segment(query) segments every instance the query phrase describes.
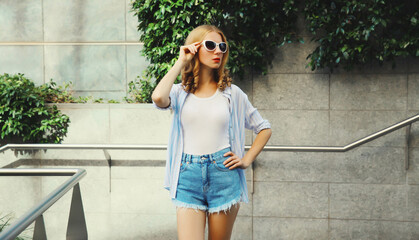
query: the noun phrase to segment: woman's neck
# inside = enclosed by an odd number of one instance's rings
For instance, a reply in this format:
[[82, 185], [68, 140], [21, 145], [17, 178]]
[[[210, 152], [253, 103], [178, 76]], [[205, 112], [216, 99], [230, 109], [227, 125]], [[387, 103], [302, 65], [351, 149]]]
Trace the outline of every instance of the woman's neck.
[[215, 84], [216, 86], [216, 81], [214, 81], [214, 70], [205, 66], [201, 65], [201, 68], [199, 74], [199, 85], [198, 83], [199, 88], [203, 87], [204, 88], [210, 87], [212, 88]]

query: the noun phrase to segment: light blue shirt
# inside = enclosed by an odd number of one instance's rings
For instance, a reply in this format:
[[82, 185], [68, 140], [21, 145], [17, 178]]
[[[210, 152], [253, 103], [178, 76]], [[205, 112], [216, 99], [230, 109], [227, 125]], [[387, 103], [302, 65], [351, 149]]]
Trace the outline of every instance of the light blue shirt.
[[[235, 84], [231, 84], [231, 87], [226, 87], [222, 94], [229, 100], [230, 119], [229, 122], [229, 139], [232, 152], [242, 159], [245, 153], [245, 128], [253, 130], [257, 134], [264, 129], [271, 128], [269, 121], [262, 118], [259, 112], [252, 105], [248, 99], [247, 95]], [[179, 83], [173, 85], [169, 95], [170, 101], [169, 107], [165, 108], [159, 108], [153, 100], [153, 106], [161, 110], [166, 110], [170, 109], [174, 114], [170, 132], [167, 150], [166, 168], [166, 172], [164, 180], [164, 188], [170, 191], [171, 198], [175, 199], [178, 182], [180, 166], [184, 143], [180, 117], [182, 108], [189, 93], [184, 90], [182, 85]], [[241, 183], [242, 193], [240, 201], [248, 203], [248, 192], [244, 169], [237, 167], [239, 174]]]

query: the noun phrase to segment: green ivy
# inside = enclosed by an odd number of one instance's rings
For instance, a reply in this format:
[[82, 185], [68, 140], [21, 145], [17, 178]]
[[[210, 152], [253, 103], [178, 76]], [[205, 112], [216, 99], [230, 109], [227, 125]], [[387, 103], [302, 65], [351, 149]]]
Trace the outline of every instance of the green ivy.
[[[155, 77], [157, 84], [174, 64], [178, 57], [179, 51], [190, 31], [201, 24], [209, 24], [217, 26], [226, 34], [230, 47], [230, 58], [227, 66], [233, 74], [243, 78], [249, 68], [265, 74], [273, 59], [273, 49], [286, 43], [296, 40], [295, 28], [297, 7], [293, 0], [276, 1], [266, 0], [262, 1], [246, 0], [218, 0], [214, 1], [196, 0], [185, 0], [181, 1], [163, 0], [159, 1], [145, 0], [134, 0], [132, 4], [132, 10], [139, 20], [138, 29], [141, 33], [140, 41], [144, 43], [141, 54], [151, 62], [146, 71], [146, 77]], [[150, 91], [150, 84], [142, 84], [142, 88], [146, 93]], [[141, 98], [151, 100], [149, 96]], [[180, 82], [180, 75], [176, 81]]]
[[0, 117], [1, 139], [8, 140], [18, 138], [27, 143], [61, 143], [67, 132], [68, 125], [70, 122], [69, 117], [58, 110], [56, 105], [49, 107], [45, 106], [45, 101], [43, 97], [46, 87], [36, 87], [34, 83], [28, 79], [24, 77], [24, 74], [11, 75], [7, 74], [0, 75]]
[[392, 61], [394, 69], [395, 65], [395, 58], [401, 56], [419, 56], [419, 26], [417, 22], [419, 18], [419, 5], [418, 1], [401, 0], [373, 0], [369, 1], [355, 0], [350, 1], [346, 0], [312, 0], [307, 1], [304, 9], [305, 17], [309, 24], [309, 28], [314, 36], [312, 40], [316, 41], [320, 45], [306, 58], [310, 60], [309, 65], [312, 70], [328, 67], [333, 73], [333, 68], [341, 66], [348, 71], [354, 68], [355, 65], [361, 65], [372, 62], [378, 62], [380, 66], [385, 61]]

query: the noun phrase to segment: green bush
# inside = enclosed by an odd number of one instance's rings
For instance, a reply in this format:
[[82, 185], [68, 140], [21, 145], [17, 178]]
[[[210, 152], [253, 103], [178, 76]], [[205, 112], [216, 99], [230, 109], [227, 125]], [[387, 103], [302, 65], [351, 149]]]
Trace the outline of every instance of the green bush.
[[129, 103], [135, 103], [133, 102], [142, 103], [147, 103], [151, 102], [151, 96], [153, 91], [156, 86], [155, 82], [153, 82], [150, 78], [150, 77], [145, 76], [139, 77], [141, 76], [137, 76], [137, 78], [133, 81], [129, 82], [129, 87], [128, 91], [129, 97], [125, 97], [124, 100]]
[[69, 117], [58, 110], [56, 105], [49, 107], [45, 106], [45, 100], [43, 97], [49, 93], [46, 86], [36, 87], [34, 83], [28, 79], [24, 77], [24, 74], [11, 75], [7, 74], [0, 75], [0, 118], [1, 138], [7, 142], [13, 140], [20, 139], [25, 143], [61, 143], [67, 132], [68, 125], [70, 122]]
[[308, 57], [310, 61], [309, 65], [312, 70], [329, 67], [331, 71], [338, 66], [343, 66], [345, 70], [349, 71], [356, 65], [363, 65], [364, 63], [377, 62], [382, 65], [384, 61], [392, 61], [395, 68], [395, 57], [402, 56], [419, 56], [419, 27], [418, 23], [419, 15], [419, 2], [406, 0], [375, 0], [369, 1], [355, 0], [351, 1], [343, 0], [311, 0], [306, 2], [304, 10], [305, 16], [309, 24], [310, 31], [314, 34], [313, 40], [320, 44]]
[[[262, 1], [246, 0], [219, 0], [215, 1], [195, 0], [172, 1], [168, 0], [157, 1], [147, 0], [134, 0], [132, 4], [132, 9], [139, 22], [138, 29], [141, 33], [140, 41], [144, 42], [142, 54], [151, 62], [146, 71], [146, 76], [155, 78], [157, 83], [161, 80], [178, 58], [179, 51], [190, 31], [201, 24], [211, 24], [219, 27], [226, 34], [230, 47], [230, 58], [227, 66], [233, 74], [241, 78], [248, 73], [248, 68], [265, 73], [272, 61], [274, 48], [296, 39], [295, 28], [297, 8], [293, 0], [276, 1], [266, 0]], [[150, 84], [143, 84], [139, 87], [146, 93], [150, 91]], [[151, 102], [149, 96], [140, 97]], [[180, 81], [179, 75], [176, 82]]]
[[73, 91], [71, 90], [72, 82], [62, 84], [64, 86], [60, 86], [51, 79], [50, 82], [47, 83], [39, 86], [39, 95], [44, 99], [46, 103], [85, 103], [89, 101], [92, 97], [81, 97], [75, 98], [73, 95]]

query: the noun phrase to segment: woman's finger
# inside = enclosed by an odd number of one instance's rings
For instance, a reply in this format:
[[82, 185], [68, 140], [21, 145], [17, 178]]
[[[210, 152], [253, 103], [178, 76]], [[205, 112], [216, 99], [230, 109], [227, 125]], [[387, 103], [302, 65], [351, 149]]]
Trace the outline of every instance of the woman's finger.
[[189, 51], [189, 48], [186, 46], [182, 46], [181, 48], [181, 52], [182, 51], [186, 53], [190, 52]]
[[230, 152], [225, 153], [224, 156], [233, 155], [231, 154], [235, 155], [233, 153], [229, 151]]

